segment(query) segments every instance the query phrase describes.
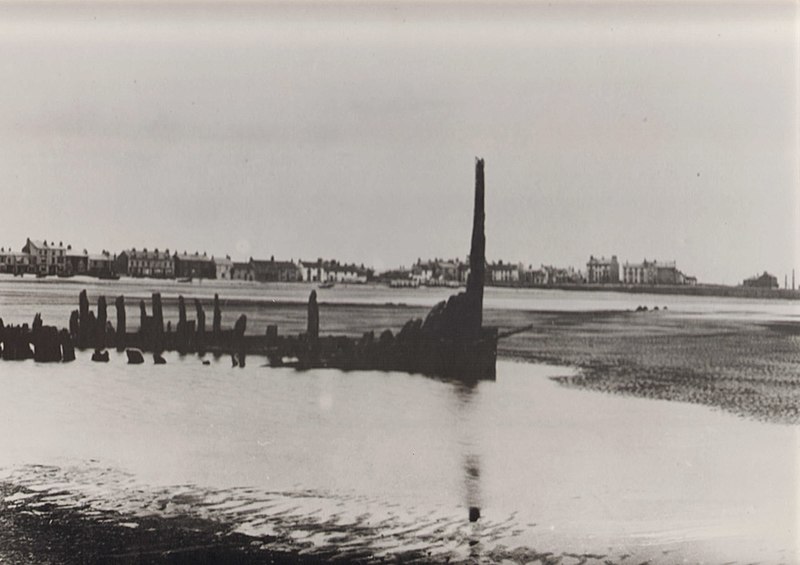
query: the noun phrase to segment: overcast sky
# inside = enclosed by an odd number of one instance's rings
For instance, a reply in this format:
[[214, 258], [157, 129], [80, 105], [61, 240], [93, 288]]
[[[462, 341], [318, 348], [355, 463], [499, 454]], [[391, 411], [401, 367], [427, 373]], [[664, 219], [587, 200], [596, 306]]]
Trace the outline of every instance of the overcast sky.
[[463, 256], [468, 252], [475, 156], [487, 159], [487, 255], [492, 259], [584, 267], [589, 255], [617, 255], [621, 261], [677, 260], [679, 268], [705, 282], [736, 283], [766, 268], [781, 279], [796, 266], [800, 282], [800, 174], [798, 138], [798, 17], [795, 2], [686, 2], [418, 3], [215, 3], [164, 2], [0, 3], [0, 244], [20, 249], [27, 237], [60, 241], [91, 250], [154, 247], [261, 258], [334, 257], [384, 268], [413, 262], [418, 257]]

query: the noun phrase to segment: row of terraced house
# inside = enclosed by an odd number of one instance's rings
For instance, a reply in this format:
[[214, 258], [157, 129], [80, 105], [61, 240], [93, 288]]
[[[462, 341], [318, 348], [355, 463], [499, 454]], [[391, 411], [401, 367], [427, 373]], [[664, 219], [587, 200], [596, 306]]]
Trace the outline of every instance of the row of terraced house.
[[677, 267], [675, 261], [667, 261], [645, 260], [640, 263], [620, 263], [614, 254], [610, 259], [592, 256], [588, 260], [585, 272], [569, 267], [558, 267], [550, 265], [542, 265], [538, 268], [520, 263], [506, 263], [500, 261], [486, 265], [486, 280], [487, 284], [530, 286], [554, 286], [587, 284], [592, 285], [693, 285], [697, 283], [696, 277], [684, 275]]
[[[674, 261], [666, 262], [657, 260], [620, 264], [616, 256], [609, 258], [590, 256], [585, 272], [569, 267], [559, 267], [551, 265], [542, 265], [538, 267], [518, 263], [499, 261], [486, 263], [485, 280], [487, 285], [510, 286], [529, 286], [538, 287], [587, 284], [596, 285], [693, 285], [697, 283], [696, 278], [683, 274], [676, 266]], [[454, 284], [465, 284], [469, 273], [469, 261], [456, 259], [447, 260], [437, 258], [429, 261], [418, 260], [409, 270], [400, 269], [388, 273], [386, 277], [393, 286], [438, 286]]]
[[247, 262], [233, 261], [230, 256], [216, 257], [198, 253], [191, 254], [183, 253], [170, 256], [169, 251], [130, 250], [121, 253], [118, 260], [119, 273], [131, 276], [220, 279], [265, 282], [336, 282], [365, 283], [372, 277], [372, 271], [362, 265], [346, 264], [333, 260], [318, 259], [313, 261], [293, 260], [286, 261], [276, 260], [274, 256], [266, 260], [250, 258]]
[[74, 250], [70, 245], [29, 238], [19, 252], [0, 246], [0, 273], [20, 275], [59, 276], [85, 275], [101, 277], [123, 275], [132, 277], [163, 278], [187, 278], [258, 281], [263, 282], [320, 282], [365, 283], [372, 277], [372, 271], [363, 265], [347, 264], [334, 260], [288, 261], [250, 259], [245, 262], [234, 262], [229, 256], [221, 257], [210, 256], [206, 253], [172, 252], [168, 249], [128, 249], [117, 254], [105, 250], [97, 254]]
[[80, 252], [73, 250], [71, 246], [44, 240], [33, 240], [28, 238], [20, 252], [14, 251], [10, 248], [0, 247], [0, 273], [8, 273], [18, 275], [30, 274], [43, 275], [55, 275], [84, 274], [100, 276], [114, 272], [114, 263], [116, 256], [105, 250], [97, 254], [91, 254], [84, 250]]
[[327, 260], [319, 259], [312, 261], [299, 260], [279, 261], [272, 257], [268, 260], [256, 260], [252, 258], [247, 262], [233, 262], [231, 266], [231, 278], [235, 280], [245, 280], [265, 282], [324, 282], [347, 283], [367, 283], [372, 277], [374, 272], [363, 265], [348, 264], [333, 260]]

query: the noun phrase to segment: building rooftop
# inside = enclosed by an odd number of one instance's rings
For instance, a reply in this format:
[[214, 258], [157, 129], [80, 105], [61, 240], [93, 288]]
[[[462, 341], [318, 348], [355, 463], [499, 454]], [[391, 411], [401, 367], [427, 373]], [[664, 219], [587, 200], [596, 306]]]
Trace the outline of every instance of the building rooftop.
[[203, 256], [196, 252], [195, 254], [189, 254], [185, 253], [181, 254], [175, 254], [175, 259], [182, 261], [190, 261], [213, 262], [214, 258], [206, 255], [204, 252]]
[[171, 257], [170, 253], [168, 249], [163, 251], [142, 249], [141, 250], [133, 249], [122, 251], [129, 255], [138, 259], [170, 259]]
[[66, 250], [66, 248], [61, 241], [57, 246], [54, 242], [49, 243], [45, 240], [33, 240], [28, 237], [28, 242], [32, 244], [36, 247], [60, 250]]

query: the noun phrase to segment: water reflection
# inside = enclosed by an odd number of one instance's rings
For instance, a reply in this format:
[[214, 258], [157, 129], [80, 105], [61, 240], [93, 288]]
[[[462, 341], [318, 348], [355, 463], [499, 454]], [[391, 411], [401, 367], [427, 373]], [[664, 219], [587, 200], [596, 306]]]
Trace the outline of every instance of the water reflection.
[[471, 524], [470, 536], [468, 541], [470, 549], [469, 554], [471, 559], [477, 559], [480, 555], [482, 547], [481, 542], [482, 529], [480, 524], [481, 510], [483, 504], [480, 479], [481, 475], [481, 460], [476, 430], [475, 398], [479, 392], [479, 381], [464, 381], [453, 383], [452, 389], [459, 426], [458, 439], [461, 451], [464, 505], [468, 510], [468, 519]]

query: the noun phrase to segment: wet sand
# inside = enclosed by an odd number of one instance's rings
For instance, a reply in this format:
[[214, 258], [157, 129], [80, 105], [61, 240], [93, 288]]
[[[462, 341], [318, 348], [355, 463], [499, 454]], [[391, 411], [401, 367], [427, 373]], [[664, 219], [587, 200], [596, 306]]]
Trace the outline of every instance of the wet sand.
[[86, 508], [66, 508], [49, 502], [54, 493], [39, 493], [22, 488], [16, 485], [0, 483], [0, 562], [18, 565], [37, 563], [41, 565], [84, 564], [192, 564], [237, 563], [245, 564], [266, 563], [309, 563], [296, 555], [259, 551], [260, 542], [242, 534], [232, 532], [222, 524], [187, 516], [168, 518], [153, 516], [136, 517], [109, 511], [103, 512]]
[[[328, 535], [338, 532], [340, 547], [316, 548], [310, 545], [303, 550], [292, 540], [260, 535], [246, 535], [235, 530], [234, 525], [184, 514], [167, 517], [155, 514], [144, 515], [65, 505], [59, 500], [71, 495], [55, 489], [43, 493], [0, 481], [0, 562], [12, 565], [100, 565], [104, 564], [137, 565], [254, 565], [258, 564], [303, 565], [334, 563], [380, 564], [389, 563], [456, 563], [460, 562], [557, 564], [608, 565], [625, 561], [614, 561], [601, 554], [540, 552], [527, 548], [508, 549], [500, 546], [485, 552], [478, 537], [469, 542], [474, 551], [463, 559], [434, 554], [423, 547], [383, 554], [369, 550], [355, 550], [350, 547], [353, 529], [329, 524], [319, 526], [320, 532]], [[278, 551], [275, 546], [294, 546], [294, 550]], [[424, 537], [417, 542], [424, 545]]]
[[716, 319], [712, 317], [693, 317], [660, 311], [645, 312], [503, 313], [502, 318], [490, 312], [489, 319], [501, 324], [534, 323], [533, 331], [501, 341], [499, 353], [502, 356], [581, 368], [579, 376], [557, 378], [562, 385], [618, 394], [701, 404], [750, 418], [777, 423], [800, 424], [800, 322]]

